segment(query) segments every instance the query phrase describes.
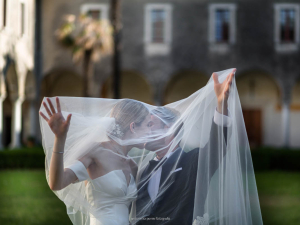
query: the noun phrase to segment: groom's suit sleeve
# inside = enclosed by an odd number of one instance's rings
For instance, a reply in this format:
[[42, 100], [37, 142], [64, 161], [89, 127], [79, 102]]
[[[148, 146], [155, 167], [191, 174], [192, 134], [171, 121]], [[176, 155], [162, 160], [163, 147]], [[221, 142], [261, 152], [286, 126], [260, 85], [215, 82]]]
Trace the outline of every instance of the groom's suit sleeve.
[[[232, 133], [232, 120], [231, 115], [229, 109], [228, 112], [228, 116], [221, 114], [216, 110], [215, 111], [214, 117], [214, 121], [212, 124], [209, 140], [209, 141], [202, 150], [202, 153], [200, 149], [200, 160], [202, 158], [201, 157], [206, 158], [209, 163], [208, 167], [210, 171], [209, 172], [209, 179], [210, 179], [218, 168], [220, 162], [226, 154], [228, 149], [227, 146], [227, 142], [230, 138]], [[222, 156], [222, 159], [219, 158]], [[205, 154], [204, 156], [202, 155]]]
[[[230, 136], [231, 129], [232, 123], [232, 118], [230, 118], [230, 112], [228, 116], [218, 113], [216, 110], [214, 116], [211, 122], [211, 127], [209, 139], [205, 146], [201, 149], [197, 148], [190, 151], [186, 155], [182, 160], [182, 165], [186, 167], [183, 169], [188, 176], [187, 181], [189, 184], [188, 196], [185, 201], [184, 206], [180, 211], [180, 215], [184, 214], [184, 221], [186, 221], [181, 224], [192, 224], [194, 204], [198, 204], [199, 214], [204, 213], [204, 203], [207, 196], [207, 184], [218, 167], [219, 163], [219, 154], [218, 150], [222, 144], [225, 145], [223, 148], [225, 152], [223, 152], [223, 157], [226, 153], [227, 140]], [[201, 186], [201, 193], [198, 193], [197, 198], [195, 200], [196, 182]], [[198, 175], [198, 165], [200, 173]], [[223, 132], [223, 138], [220, 137]]]
[[215, 124], [220, 125], [218, 126], [230, 127], [232, 122], [231, 114], [229, 110], [228, 109], [228, 114], [230, 115], [225, 115], [218, 112], [216, 107], [214, 115], [214, 120]]
[[[215, 110], [210, 132], [209, 140], [204, 147], [195, 151], [198, 157], [193, 157], [196, 164], [200, 163], [201, 171], [207, 171], [209, 168], [208, 174], [209, 172], [209, 180], [218, 168], [220, 160], [220, 156], [224, 157], [227, 152], [227, 142], [230, 138], [232, 133], [232, 120], [231, 115], [229, 109], [228, 111], [229, 115], [227, 116], [222, 114]], [[222, 149], [222, 152], [218, 151]]]

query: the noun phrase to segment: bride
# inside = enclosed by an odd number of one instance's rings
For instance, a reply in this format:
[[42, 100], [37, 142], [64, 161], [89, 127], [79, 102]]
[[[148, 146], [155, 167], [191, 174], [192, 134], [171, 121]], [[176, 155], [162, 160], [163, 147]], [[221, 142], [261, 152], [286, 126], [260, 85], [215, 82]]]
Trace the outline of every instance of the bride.
[[[49, 108], [45, 102], [42, 102], [48, 114], [49, 119], [40, 111], [40, 115], [46, 120], [55, 136], [55, 141], [50, 165], [49, 178], [49, 185], [52, 190], [61, 190], [72, 183], [87, 180], [87, 190], [90, 203], [97, 206], [96, 216], [91, 218], [91, 224], [96, 225], [117, 225], [128, 224], [129, 212], [128, 206], [135, 197], [135, 195], [121, 203], [113, 201], [113, 197], [122, 197], [122, 195], [127, 195], [136, 194], [136, 186], [134, 181], [137, 171], [137, 164], [129, 157], [127, 157], [128, 152], [134, 147], [143, 148], [142, 144], [122, 146], [113, 140], [101, 143], [98, 148], [94, 149], [69, 167], [64, 168], [63, 158], [65, 141], [71, 120], [71, 114], [68, 114], [66, 121], [62, 114], [59, 98], [56, 96], [57, 111], [48, 97]], [[110, 116], [116, 119], [118, 126], [111, 132], [118, 132], [118, 136], [125, 140], [139, 138], [146, 135], [150, 132], [150, 115], [148, 110], [143, 104], [133, 100], [125, 99], [115, 105]], [[100, 151], [105, 149], [111, 151]]]
[[[240, 103], [234, 77], [235, 68], [214, 73], [206, 85], [185, 99], [165, 105], [179, 114], [175, 117], [165, 113], [153, 114], [158, 107], [130, 99], [112, 99], [69, 97], [44, 98], [48, 104], [44, 100], [40, 109], [40, 122], [43, 145], [46, 157], [45, 163], [46, 179], [51, 189], [66, 205], [68, 215], [74, 225], [108, 225], [149, 224], [175, 224], [176, 218], [181, 218], [182, 224], [204, 225], [213, 224], [248, 225], [262, 225], [260, 209], [249, 145]], [[225, 129], [226, 117], [215, 116], [230, 113], [230, 126]], [[151, 150], [145, 148], [148, 143], [156, 143]]]

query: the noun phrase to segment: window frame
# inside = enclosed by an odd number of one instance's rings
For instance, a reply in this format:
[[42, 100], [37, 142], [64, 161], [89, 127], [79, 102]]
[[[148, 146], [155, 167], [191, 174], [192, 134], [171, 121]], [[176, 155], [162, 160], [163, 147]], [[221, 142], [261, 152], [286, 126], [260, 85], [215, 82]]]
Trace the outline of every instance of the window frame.
[[[275, 50], [278, 52], [284, 52], [282, 53], [289, 52], [293, 52], [298, 50], [299, 46], [299, 31], [300, 25], [299, 21], [300, 17], [299, 15], [300, 9], [300, 4], [294, 3], [275, 3], [274, 6], [274, 38]], [[295, 38], [293, 43], [282, 43], [281, 41], [280, 28], [280, 13], [282, 9], [294, 9], [295, 11], [295, 29], [294, 31], [295, 35], [294, 39]]]
[[[234, 3], [229, 3], [219, 4], [211, 3], [213, 4], [209, 4], [209, 11], [208, 30], [209, 28], [208, 35], [208, 39], [210, 51], [224, 53], [228, 52], [229, 48], [230, 45], [234, 45], [236, 41], [236, 15], [237, 5]], [[229, 33], [228, 42], [218, 42], [216, 39], [216, 11], [219, 10], [229, 10]]]
[[[147, 55], [165, 55], [169, 54], [172, 41], [172, 14], [173, 8], [172, 4], [166, 3], [149, 3], [145, 5], [144, 12], [144, 37], [145, 51]], [[164, 10], [166, 15], [165, 18], [164, 38], [164, 42], [162, 43], [158, 43], [152, 42], [152, 25], [151, 14], [152, 10]]]
[[85, 14], [90, 10], [98, 10], [102, 13], [100, 13], [101, 17], [100, 20], [109, 20], [109, 17], [108, 12], [109, 8], [108, 4], [98, 3], [89, 3], [85, 4], [82, 4], [80, 8], [80, 12], [81, 14]]

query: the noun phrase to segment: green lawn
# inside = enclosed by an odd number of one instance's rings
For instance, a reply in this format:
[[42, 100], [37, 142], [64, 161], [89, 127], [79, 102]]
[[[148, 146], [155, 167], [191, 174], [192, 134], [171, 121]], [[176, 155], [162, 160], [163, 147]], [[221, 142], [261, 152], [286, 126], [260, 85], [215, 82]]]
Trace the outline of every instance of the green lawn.
[[10, 171], [0, 171], [0, 224], [3, 225], [55, 225], [65, 224], [64, 225], [72, 224], [66, 213], [66, 208], [65, 206], [50, 189], [46, 181], [45, 172], [41, 170], [32, 171], [26, 170], [22, 171], [18, 170], [12, 170]]
[[[71, 224], [66, 212], [65, 205], [52, 193], [46, 182], [44, 170], [26, 170], [22, 171], [18, 170], [12, 170], [8, 171], [0, 171], [0, 225], [13, 225], [17, 224], [28, 225], [50, 225]], [[300, 173], [284, 172], [258, 172], [256, 177], [262, 212], [264, 225], [300, 225]]]
[[300, 172], [261, 172], [256, 174], [256, 178], [262, 213], [263, 220], [265, 225], [300, 225]]

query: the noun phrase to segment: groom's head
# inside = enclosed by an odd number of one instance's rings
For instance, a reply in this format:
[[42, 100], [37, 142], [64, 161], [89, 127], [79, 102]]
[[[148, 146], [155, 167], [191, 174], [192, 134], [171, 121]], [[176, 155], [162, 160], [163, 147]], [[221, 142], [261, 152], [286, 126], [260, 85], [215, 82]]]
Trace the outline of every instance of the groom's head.
[[[170, 144], [179, 133], [180, 131], [181, 133], [183, 128], [183, 124], [182, 120], [180, 123], [180, 112], [179, 112], [173, 108], [161, 106], [163, 107], [157, 107], [153, 110], [151, 112], [151, 119], [152, 123], [151, 130], [155, 140], [151, 142], [146, 143], [144, 147], [148, 150], [153, 151], [163, 148], [164, 148]], [[178, 143], [180, 142], [179, 140]]]

